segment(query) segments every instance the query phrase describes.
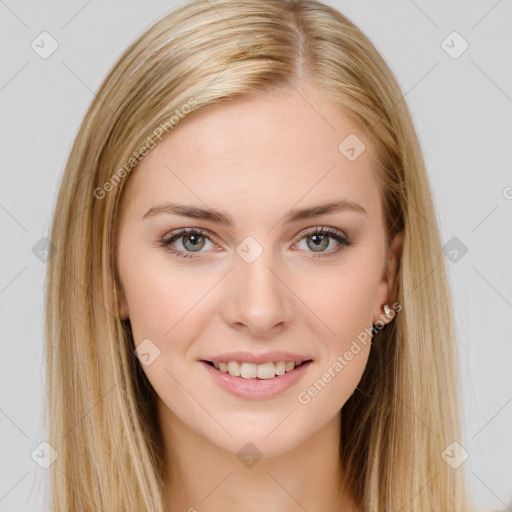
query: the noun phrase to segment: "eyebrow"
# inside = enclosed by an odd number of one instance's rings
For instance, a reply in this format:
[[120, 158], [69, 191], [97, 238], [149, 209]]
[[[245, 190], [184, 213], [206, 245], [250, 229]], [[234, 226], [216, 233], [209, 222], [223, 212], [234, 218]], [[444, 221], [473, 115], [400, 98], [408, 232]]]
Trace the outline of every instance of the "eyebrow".
[[[163, 213], [211, 221], [220, 224], [230, 227], [234, 226], [235, 222], [230, 214], [208, 208], [201, 208], [196, 206], [173, 203], [166, 203], [151, 207], [143, 216], [144, 219]], [[357, 203], [344, 199], [301, 209], [292, 209], [284, 217], [284, 223], [294, 223], [303, 220], [327, 214], [345, 211], [353, 211], [367, 216], [367, 212], [363, 207]]]

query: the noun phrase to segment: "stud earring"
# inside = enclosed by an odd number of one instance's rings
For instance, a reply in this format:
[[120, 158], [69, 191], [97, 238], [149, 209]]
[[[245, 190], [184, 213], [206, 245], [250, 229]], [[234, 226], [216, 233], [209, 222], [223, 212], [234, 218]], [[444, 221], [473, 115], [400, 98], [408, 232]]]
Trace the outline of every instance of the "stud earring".
[[384, 311], [386, 316], [390, 316], [391, 312], [391, 310], [389, 306], [387, 305], [389, 304], [384, 304], [383, 307]]

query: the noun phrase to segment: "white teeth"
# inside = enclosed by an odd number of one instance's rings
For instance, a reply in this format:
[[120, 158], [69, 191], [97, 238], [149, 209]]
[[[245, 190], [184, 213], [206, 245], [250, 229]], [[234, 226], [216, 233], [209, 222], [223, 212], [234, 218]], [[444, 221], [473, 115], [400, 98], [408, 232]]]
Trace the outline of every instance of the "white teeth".
[[213, 363], [215, 368], [225, 373], [228, 373], [233, 376], [240, 377], [248, 379], [252, 378], [267, 379], [273, 378], [277, 375], [281, 375], [292, 370], [302, 362], [298, 361], [280, 361], [275, 363], [270, 362], [259, 364], [244, 362], [231, 361], [225, 362]]
[[286, 362], [285, 369], [286, 373], [287, 372], [291, 370], [295, 367], [295, 362]]
[[240, 376], [244, 378], [256, 378], [257, 376], [257, 365], [253, 363], [250, 363], [244, 362], [240, 364]]
[[286, 364], [284, 361], [280, 361], [276, 363], [275, 364], [275, 371], [276, 375], [283, 375], [285, 372], [285, 368]]
[[232, 361], [227, 364], [228, 373], [233, 376], [240, 376], [241, 373], [240, 364], [237, 362]]
[[269, 362], [257, 365], [257, 377], [260, 379], [269, 379], [275, 377], [275, 368], [274, 363], [270, 362]]

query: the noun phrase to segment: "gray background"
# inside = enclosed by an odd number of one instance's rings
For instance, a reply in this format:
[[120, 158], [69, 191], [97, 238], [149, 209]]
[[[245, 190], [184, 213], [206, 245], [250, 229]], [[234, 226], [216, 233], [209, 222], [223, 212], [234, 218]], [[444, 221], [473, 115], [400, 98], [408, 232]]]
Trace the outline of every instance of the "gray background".
[[[469, 454], [464, 466], [472, 503], [479, 510], [512, 510], [512, 344], [508, 321], [512, 316], [511, 228], [512, 224], [512, 57], [512, 1], [448, 1], [405, 0], [389, 1], [327, 1], [349, 17], [369, 36], [398, 78], [412, 112], [422, 145], [440, 219], [443, 244], [449, 243], [446, 254], [454, 300], [460, 351], [465, 410], [464, 447]], [[43, 282], [45, 265], [31, 249], [48, 233], [59, 181], [80, 122], [98, 87], [121, 52], [156, 19], [179, 4], [174, 1], [127, 2], [98, 0], [57, 2], [0, 0], [1, 68], [0, 72], [1, 144], [0, 216], [2, 235], [0, 278], [1, 331], [0, 385], [0, 511], [41, 510], [44, 471], [29, 455], [46, 439], [42, 426], [43, 382]], [[44, 60], [30, 46], [44, 30], [50, 33], [60, 46]], [[446, 37], [456, 30], [470, 46], [456, 59], [444, 51], [449, 44], [452, 54], [462, 48], [463, 41]]]

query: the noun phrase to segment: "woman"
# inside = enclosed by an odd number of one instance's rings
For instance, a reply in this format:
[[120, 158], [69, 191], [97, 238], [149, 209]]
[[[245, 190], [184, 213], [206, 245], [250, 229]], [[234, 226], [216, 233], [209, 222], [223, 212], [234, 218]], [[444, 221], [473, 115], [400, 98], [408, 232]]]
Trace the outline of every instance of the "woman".
[[414, 126], [395, 78], [370, 41], [341, 13], [316, 1], [210, 0], [187, 3], [153, 25], [129, 47], [104, 82], [86, 116], [73, 147], [58, 196], [52, 230], [56, 252], [49, 265], [47, 288], [48, 419], [50, 443], [60, 455], [51, 468], [53, 510], [248, 510], [467, 511], [461, 453], [456, 352], [449, 293], [430, 190]]

